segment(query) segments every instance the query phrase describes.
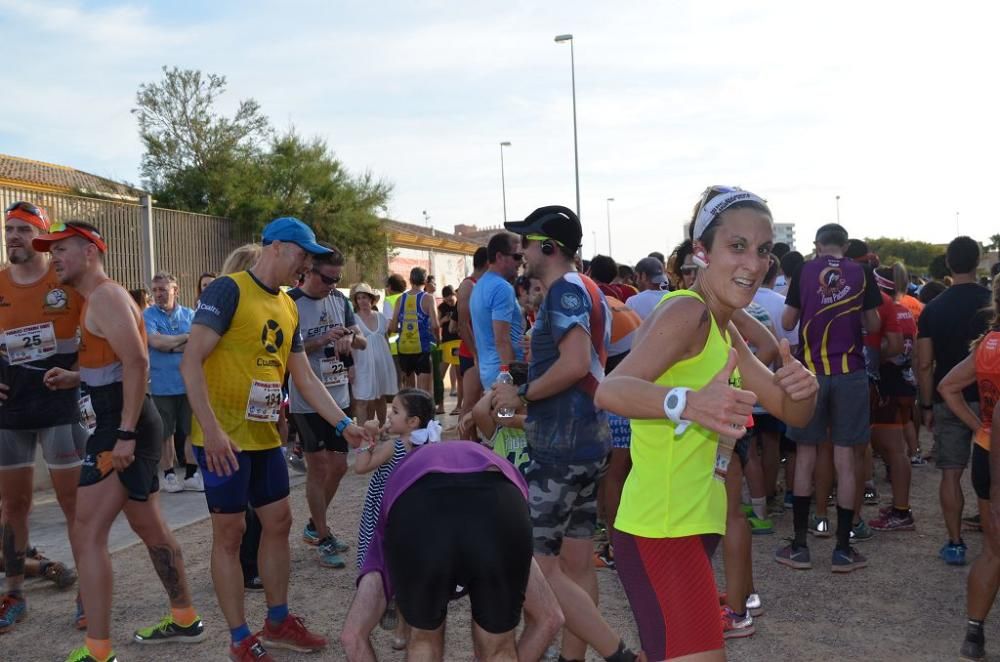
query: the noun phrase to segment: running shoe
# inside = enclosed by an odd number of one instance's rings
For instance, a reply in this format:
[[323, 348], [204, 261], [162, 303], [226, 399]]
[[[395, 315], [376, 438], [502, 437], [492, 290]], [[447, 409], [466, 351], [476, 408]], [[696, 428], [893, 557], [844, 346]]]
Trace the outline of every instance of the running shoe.
[[190, 477], [183, 479], [183, 489], [186, 491], [205, 492], [204, 480], [200, 472], [197, 472]]
[[76, 610], [74, 624], [75, 629], [82, 631], [87, 630], [88, 623], [81, 598], [80, 598], [79, 593], [76, 598]]
[[796, 548], [793, 543], [777, 550], [774, 555], [776, 562], [795, 569], [812, 569], [810, 553], [808, 547], [800, 547]]
[[230, 645], [229, 658], [231, 662], [274, 662], [274, 658], [268, 653], [256, 636], [250, 636], [239, 643]]
[[172, 616], [168, 615], [155, 625], [150, 627], [137, 630], [134, 634], [134, 642], [142, 644], [158, 644], [175, 642], [186, 643], [196, 643], [201, 641], [205, 638], [206, 634], [202, 620], [198, 619], [188, 626], [181, 626], [174, 621]]
[[9, 595], [5, 595], [0, 602], [0, 634], [8, 632], [14, 628], [15, 624], [24, 620], [27, 612], [27, 606], [24, 598], [14, 598]]
[[939, 557], [949, 565], [960, 566], [966, 565], [966, 557], [967, 547], [963, 541], [957, 544], [949, 542], [944, 545], [939, 552]]
[[982, 530], [980, 515], [976, 515], [962, 518], [962, 523], [963, 529], [978, 532]]
[[928, 462], [919, 454], [918, 450], [917, 454], [913, 455], [910, 459], [911, 466], [925, 466]]
[[821, 538], [830, 537], [832, 534], [828, 517], [817, 517], [814, 513], [810, 518], [808, 529], [809, 533]]
[[[751, 616], [756, 617], [763, 615], [764, 611], [760, 595], [755, 592], [748, 595], [746, 602], [746, 608], [749, 612]], [[720, 607], [726, 605], [727, 601], [727, 594], [722, 592], [719, 596]]]
[[83, 646], [75, 650], [66, 658], [65, 662], [117, 662], [117, 658], [113, 652], [107, 657], [102, 659], [97, 658], [92, 655], [87, 647]]
[[290, 468], [300, 474], [306, 473], [305, 461], [303, 455], [293, 450], [293, 451], [287, 454], [287, 462]]
[[835, 548], [832, 555], [831, 568], [834, 573], [848, 573], [863, 568], [867, 566], [867, 559], [852, 547], [847, 552]]
[[754, 514], [753, 505], [749, 503], [741, 503], [741, 509], [744, 514], [748, 517], [752, 516]]
[[[311, 545], [318, 545], [320, 542], [320, 538], [317, 530], [311, 520], [309, 520], [306, 525], [303, 532], [303, 541]], [[340, 553], [346, 552], [348, 550], [349, 546], [341, 541], [334, 535], [330, 532], [330, 537], [333, 539], [336, 551]]]
[[912, 511], [907, 511], [906, 516], [901, 516], [896, 513], [895, 509], [891, 508], [886, 512], [881, 512], [878, 518], [869, 521], [869, 526], [873, 529], [879, 531], [900, 531], [913, 530], [916, 526], [912, 515]]
[[323, 567], [338, 569], [346, 568], [346, 563], [338, 553], [336, 546], [337, 540], [332, 536], [328, 536], [318, 543], [318, 554], [319, 564]]
[[76, 583], [77, 579], [77, 575], [74, 570], [59, 562], [53, 562], [49, 561], [42, 572], [43, 576], [48, 580], [53, 582], [58, 589], [64, 589], [69, 587]]
[[304, 653], [315, 652], [325, 648], [328, 642], [326, 638], [315, 634], [307, 630], [302, 619], [297, 616], [290, 614], [285, 620], [278, 624], [273, 624], [265, 618], [264, 626], [258, 636], [262, 643], [272, 647], [286, 649]]
[[872, 530], [863, 519], [852, 527], [850, 534], [850, 542], [864, 542], [869, 540], [875, 536]]
[[605, 543], [600, 550], [595, 552], [595, 567], [598, 568], [616, 569], [613, 550], [611, 543]]
[[723, 635], [725, 639], [734, 638], [742, 638], [752, 636], [755, 632], [755, 628], [753, 622], [753, 618], [748, 611], [741, 615], [737, 614], [729, 606], [723, 606], [721, 610], [721, 615], [723, 631]]
[[254, 576], [253, 578], [245, 580], [244, 585], [245, 589], [251, 591], [264, 591], [264, 586], [262, 581], [259, 576]]
[[966, 635], [960, 650], [960, 660], [967, 662], [980, 662], [986, 660], [985, 647], [985, 638], [981, 630], [977, 632], [968, 629]]
[[753, 535], [769, 535], [774, 533], [773, 521], [770, 519], [762, 519], [755, 516], [748, 516], [747, 518]]
[[184, 488], [181, 482], [177, 477], [175, 473], [165, 474], [162, 483], [165, 491], [169, 493], [175, 493], [182, 492]]
[[879, 496], [877, 490], [874, 486], [870, 486], [866, 485], [864, 489], [864, 503], [867, 505], [877, 505], [879, 502]]

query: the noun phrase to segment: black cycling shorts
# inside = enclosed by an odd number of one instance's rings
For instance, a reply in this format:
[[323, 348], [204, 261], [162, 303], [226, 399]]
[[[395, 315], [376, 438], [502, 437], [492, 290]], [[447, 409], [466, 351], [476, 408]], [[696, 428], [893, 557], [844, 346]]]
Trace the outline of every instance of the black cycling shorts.
[[[85, 394], [90, 397], [96, 417], [96, 428], [87, 441], [79, 483], [80, 488], [96, 484], [115, 472], [111, 460], [112, 451], [117, 443], [123, 404], [122, 383], [116, 383], [107, 386], [84, 388]], [[130, 500], [147, 501], [150, 494], [158, 492], [158, 466], [162, 451], [163, 429], [161, 418], [149, 395], [145, 395], [136, 428], [135, 459], [125, 470], [116, 474], [126, 490]]]
[[984, 500], [990, 500], [991, 483], [990, 460], [990, 452], [978, 444], [974, 444], [972, 452], [971, 471], [971, 481], [975, 492], [978, 498]]
[[385, 541], [387, 569], [395, 590], [397, 604], [407, 623], [421, 630], [435, 630], [445, 622], [448, 603], [459, 587], [469, 593], [473, 620], [488, 633], [499, 634], [513, 630], [519, 624], [532, 558], [532, 527], [527, 503], [521, 491], [500, 472], [487, 471], [468, 474], [429, 473], [410, 486], [393, 504], [388, 518]]
[[[348, 453], [348, 442], [336, 431], [336, 427], [330, 424], [319, 413], [292, 413], [289, 418], [294, 421], [304, 452], [311, 453], [323, 450], [341, 453]], [[347, 406], [344, 410], [346, 417], [354, 417], [351, 408]]]
[[399, 353], [398, 357], [400, 369], [404, 375], [417, 374], [428, 374], [432, 372], [431, 357], [430, 352], [424, 352], [419, 354], [405, 354]]

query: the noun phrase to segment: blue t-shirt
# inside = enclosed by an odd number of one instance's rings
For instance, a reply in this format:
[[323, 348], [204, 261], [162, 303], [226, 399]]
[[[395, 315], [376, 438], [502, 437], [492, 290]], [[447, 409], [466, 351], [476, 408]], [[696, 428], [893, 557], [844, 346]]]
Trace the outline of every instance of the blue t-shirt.
[[[149, 350], [150, 378], [150, 391], [152, 395], [163, 396], [183, 395], [187, 392], [179, 370], [183, 351], [166, 352], [155, 349], [150, 345]], [[157, 335], [180, 335], [189, 333], [194, 315], [193, 309], [177, 304], [172, 313], [168, 314], [155, 305], [146, 308], [143, 313], [147, 336]]]
[[475, 283], [470, 300], [470, 309], [477, 353], [478, 367], [483, 388], [490, 388], [494, 383], [499, 373], [501, 362], [497, 348], [492, 324], [494, 320], [508, 322], [510, 326], [510, 338], [517, 361], [523, 361], [524, 354], [521, 344], [523, 333], [523, 316], [512, 285], [496, 273], [488, 271]]
[[[554, 396], [528, 404], [525, 431], [533, 460], [545, 463], [562, 463], [595, 461], [607, 456], [611, 447], [611, 435], [606, 414], [594, 406], [594, 391], [604, 376], [604, 368], [592, 341], [590, 342], [590, 373], [577, 384]], [[602, 308], [594, 318], [601, 321], [602, 328], [591, 329], [592, 299], [579, 273], [569, 272], [551, 285], [538, 312], [531, 336], [531, 362], [529, 366], [529, 381], [539, 378], [559, 359], [559, 344], [563, 337], [575, 327], [581, 327], [592, 339], [596, 335], [605, 348], [610, 342], [610, 316], [603, 294], [595, 288], [595, 303]]]

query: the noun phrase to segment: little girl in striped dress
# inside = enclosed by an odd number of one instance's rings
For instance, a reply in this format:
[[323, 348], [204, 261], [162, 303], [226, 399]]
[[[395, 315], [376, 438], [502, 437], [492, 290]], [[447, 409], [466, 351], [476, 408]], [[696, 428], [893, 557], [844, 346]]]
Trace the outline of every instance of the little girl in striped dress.
[[[360, 474], [374, 471], [369, 483], [360, 522], [357, 549], [357, 568], [361, 569], [375, 531], [381, 507], [385, 486], [395, 467], [399, 465], [411, 450], [425, 443], [441, 441], [441, 427], [434, 418], [434, 402], [429, 393], [419, 389], [408, 388], [400, 391], [395, 397], [388, 413], [386, 425], [390, 434], [397, 438], [393, 441], [387, 441], [358, 449], [354, 464], [355, 471]], [[370, 421], [375, 427], [378, 422]]]

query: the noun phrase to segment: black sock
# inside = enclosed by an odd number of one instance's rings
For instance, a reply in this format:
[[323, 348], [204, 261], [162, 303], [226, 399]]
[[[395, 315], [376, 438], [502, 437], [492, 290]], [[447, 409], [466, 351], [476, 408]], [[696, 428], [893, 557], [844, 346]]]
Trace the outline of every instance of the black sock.
[[198, 467], [197, 464], [185, 464], [185, 479], [192, 478], [197, 472]]
[[170, 468], [166, 470], [164, 470], [164, 477], [169, 476], [167, 475], [172, 475], [176, 472], [174, 468]]
[[893, 507], [893, 512], [896, 517], [900, 519], [904, 519], [909, 516], [909, 509], [904, 510]]
[[632, 662], [638, 659], [636, 654], [634, 653], [626, 647], [623, 640], [621, 640], [617, 650], [610, 656], [603, 658], [608, 662]]
[[966, 640], [980, 644], [984, 643], [983, 621], [980, 621], [972, 619], [968, 619], [967, 624]]
[[850, 547], [850, 532], [853, 527], [854, 511], [850, 509], [844, 509], [838, 505], [837, 510], [838, 528], [836, 533], [837, 539], [837, 543], [836, 547], [842, 551], [849, 551]]
[[805, 547], [806, 543], [808, 524], [809, 511], [811, 498], [808, 496], [801, 496], [795, 495], [793, 498], [793, 514], [794, 536], [793, 544], [796, 548]]

